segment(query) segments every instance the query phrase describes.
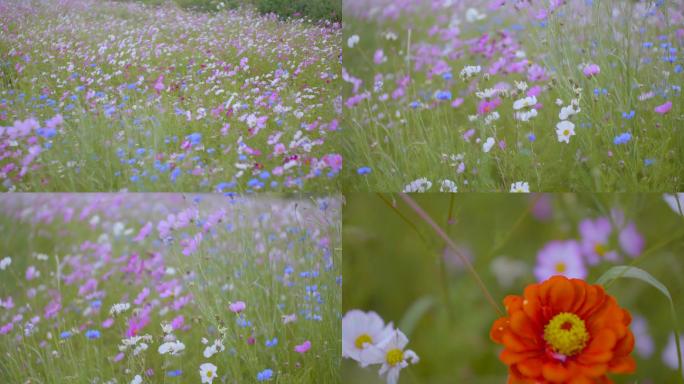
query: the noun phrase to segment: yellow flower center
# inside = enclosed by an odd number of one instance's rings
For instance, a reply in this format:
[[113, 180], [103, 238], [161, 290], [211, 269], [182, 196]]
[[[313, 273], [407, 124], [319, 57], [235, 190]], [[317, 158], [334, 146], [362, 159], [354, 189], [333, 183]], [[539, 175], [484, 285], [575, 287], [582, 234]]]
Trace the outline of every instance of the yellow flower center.
[[595, 252], [600, 256], [604, 256], [606, 252], [606, 249], [603, 244], [597, 243], [594, 248]]
[[372, 338], [367, 334], [360, 334], [355, 341], [355, 345], [358, 349], [362, 349], [364, 348], [364, 344], [367, 343], [372, 344]]
[[392, 349], [387, 352], [386, 356], [386, 360], [387, 362], [390, 366], [394, 366], [398, 364], [402, 361], [403, 361], [403, 351], [400, 349]]
[[555, 352], [567, 356], [571, 356], [580, 352], [586, 345], [589, 339], [589, 334], [583, 320], [575, 314], [566, 312], [562, 312], [553, 317], [546, 325], [544, 329], [544, 339], [553, 350]]
[[563, 131], [563, 135], [566, 136], [570, 135], [569, 134], [569, 130], [567, 129]]
[[561, 273], [565, 272], [566, 271], [566, 267], [565, 263], [560, 262], [556, 264], [555, 268], [556, 272]]
[[209, 379], [210, 378], [213, 376], [213, 372], [211, 371], [207, 371], [206, 375]]

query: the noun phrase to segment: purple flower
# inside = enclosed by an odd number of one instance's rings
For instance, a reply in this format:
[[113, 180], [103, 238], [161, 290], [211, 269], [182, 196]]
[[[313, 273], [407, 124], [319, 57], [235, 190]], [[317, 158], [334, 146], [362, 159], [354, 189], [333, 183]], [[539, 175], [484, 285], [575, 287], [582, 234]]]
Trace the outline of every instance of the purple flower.
[[231, 303], [229, 304], [229, 308], [232, 312], [236, 313], [240, 313], [241, 312], [246, 308], [246, 304], [242, 301], [236, 301], [238, 302]]
[[631, 328], [635, 338], [635, 345], [637, 354], [644, 358], [650, 357], [654, 351], [654, 342], [648, 330], [648, 324], [646, 320], [643, 316], [636, 314], [632, 314], [632, 319]]
[[565, 241], [553, 241], [546, 244], [539, 252], [537, 256], [537, 264], [534, 270], [534, 274], [538, 281], [543, 281], [555, 275], [562, 275], [571, 278], [578, 278], [582, 279], [586, 277], [587, 271], [582, 258], [579, 244], [573, 240]]
[[582, 252], [590, 265], [594, 265], [603, 260], [617, 261], [619, 258], [617, 252], [609, 250], [609, 242], [611, 234], [613, 231], [612, 225], [609, 218], [601, 217], [594, 220], [590, 219], [586, 219], [580, 222], [579, 229], [581, 237], [581, 244]]
[[638, 231], [635, 224], [632, 222], [630, 222], [620, 231], [619, 236], [619, 242], [621, 247], [626, 254], [631, 257], [635, 257], [641, 254], [644, 246], [644, 240], [642, 235]]
[[589, 64], [584, 67], [583, 72], [583, 73], [586, 77], [590, 78], [600, 73], [600, 67], [596, 64]]

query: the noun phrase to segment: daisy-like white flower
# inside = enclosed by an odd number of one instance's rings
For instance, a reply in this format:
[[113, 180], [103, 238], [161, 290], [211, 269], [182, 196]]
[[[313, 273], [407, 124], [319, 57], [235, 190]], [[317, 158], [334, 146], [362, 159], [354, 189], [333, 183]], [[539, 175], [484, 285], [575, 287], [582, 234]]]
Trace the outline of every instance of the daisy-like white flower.
[[141, 376], [140, 375], [136, 375], [132, 380], [130, 383], [131, 384], [142, 384], [143, 381]]
[[176, 341], [168, 342], [161, 344], [158, 349], [159, 354], [163, 354], [170, 353], [171, 355], [175, 355], [179, 353], [185, 349], [185, 345], [181, 342], [177, 340]]
[[357, 34], [350, 36], [347, 40], [347, 45], [349, 48], [353, 48], [359, 43], [360, 39], [360, 38]]
[[386, 375], [387, 384], [397, 384], [401, 369], [406, 368], [410, 363], [415, 364], [419, 362], [419, 358], [415, 352], [409, 349], [403, 350], [408, 343], [408, 339], [400, 330], [395, 329], [390, 337], [381, 342], [376, 346], [372, 346], [364, 350], [361, 354], [361, 365], [365, 367], [372, 364], [382, 364], [379, 373], [381, 376]]
[[537, 256], [537, 265], [535, 266], [534, 273], [538, 281], [543, 281], [555, 275], [562, 275], [569, 278], [575, 278], [584, 279], [587, 274], [587, 270], [584, 264], [579, 244], [572, 239], [567, 241], [553, 241], [549, 243], [540, 250]]
[[519, 110], [526, 107], [530, 107], [536, 105], [537, 101], [536, 96], [530, 96], [515, 101], [513, 105], [513, 109], [515, 110]]
[[382, 318], [376, 313], [372, 311], [368, 312], [364, 312], [359, 310], [349, 310], [342, 319], [342, 352], [343, 356], [361, 362], [361, 352], [370, 347], [383, 341], [392, 335], [393, 327], [392, 323], [385, 324]]
[[219, 352], [221, 352], [226, 349], [225, 348], [220, 339], [216, 339], [213, 344], [205, 348], [203, 354], [205, 358], [208, 358]]
[[463, 79], [467, 79], [481, 72], [481, 66], [467, 66], [463, 68], [460, 73], [460, 77]]
[[529, 193], [529, 186], [528, 182], [520, 181], [516, 182], [511, 185], [510, 193]]
[[420, 178], [411, 182], [404, 187], [403, 191], [404, 193], [425, 192], [429, 190], [432, 186], [432, 182], [425, 178]]
[[581, 110], [579, 107], [575, 108], [576, 107], [572, 104], [569, 105], [561, 108], [561, 110], [559, 114], [559, 119], [562, 120], [566, 120], [573, 115], [574, 115], [580, 112]]
[[212, 383], [213, 380], [216, 376], [217, 372], [217, 368], [214, 364], [210, 363], [204, 363], [200, 365], [200, 369], [199, 370], [201, 378], [201, 383]]
[[495, 141], [493, 137], [488, 137], [482, 147], [484, 152], [487, 153], [489, 152], [494, 145], [495, 143]]
[[4, 270], [10, 265], [12, 261], [10, 257], [6, 257], [1, 260], [0, 261], [0, 270]]
[[535, 117], [539, 114], [538, 113], [536, 109], [531, 109], [528, 111], [516, 112], [515, 114], [515, 118], [520, 121], [526, 122], [530, 120], [531, 118]]
[[130, 308], [130, 304], [128, 303], [117, 303], [112, 306], [110, 310], [110, 314], [113, 315], [117, 315], [126, 311]]
[[454, 181], [447, 179], [445, 179], [441, 181], [440, 192], [446, 192], [455, 193], [458, 191], [458, 187]]
[[482, 13], [480, 13], [477, 9], [473, 8], [468, 8], [466, 12], [466, 20], [470, 23], [485, 19], [486, 18], [486, 14]]
[[556, 125], [556, 131], [559, 142], [564, 142], [569, 144], [570, 137], [575, 135], [574, 129], [575, 127], [573, 123], [567, 120], [563, 120]]

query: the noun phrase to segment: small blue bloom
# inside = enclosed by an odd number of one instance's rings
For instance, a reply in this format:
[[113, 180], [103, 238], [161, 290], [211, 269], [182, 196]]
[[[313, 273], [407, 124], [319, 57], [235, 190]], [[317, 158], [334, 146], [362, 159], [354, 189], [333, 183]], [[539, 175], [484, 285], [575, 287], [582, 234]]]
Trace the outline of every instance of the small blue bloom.
[[273, 371], [270, 369], [265, 369], [257, 374], [257, 380], [260, 382], [264, 381], [268, 381], [272, 379], [273, 375]]
[[186, 136], [186, 139], [190, 141], [192, 145], [198, 145], [201, 141], [202, 137], [203, 136], [199, 133], [196, 132]]
[[655, 161], [656, 160], [650, 159], [644, 159], [644, 165], [647, 166], [651, 166]]
[[534, 133], [530, 133], [528, 136], [528, 140], [531, 142], [534, 142], [536, 139], [536, 135], [535, 137]]
[[630, 133], [626, 132], [619, 135], [614, 138], [614, 143], [615, 145], [619, 145], [624, 144], [630, 141], [632, 137]]
[[71, 337], [72, 335], [72, 333], [68, 331], [65, 331], [61, 333], [60, 336], [61, 339], [67, 339]]
[[632, 109], [629, 113], [625, 112], [622, 113], [622, 117], [628, 120], [631, 120], [635, 115], [635, 111], [633, 110]]
[[89, 339], [99, 339], [101, 335], [100, 336], [100, 331], [96, 330], [88, 330], [85, 334], [85, 336]]
[[181, 375], [182, 373], [182, 371], [180, 370], [174, 370], [172, 371], [168, 371], [167, 374], [168, 377], [177, 377]]
[[436, 98], [439, 100], [450, 100], [452, 97], [452, 95], [450, 91], [437, 91], [436, 94]]
[[447, 72], [443, 74], [442, 75], [443, 79], [446, 80], [451, 80], [453, 77], [452, 73], [448, 72]]
[[367, 167], [361, 167], [357, 169], [357, 173], [360, 175], [366, 175], [371, 173], [372, 171], [372, 169], [371, 168], [366, 166]]
[[265, 344], [268, 348], [276, 346], [278, 344], [278, 340], [277, 337], [274, 337], [274, 338], [270, 340], [266, 340]]

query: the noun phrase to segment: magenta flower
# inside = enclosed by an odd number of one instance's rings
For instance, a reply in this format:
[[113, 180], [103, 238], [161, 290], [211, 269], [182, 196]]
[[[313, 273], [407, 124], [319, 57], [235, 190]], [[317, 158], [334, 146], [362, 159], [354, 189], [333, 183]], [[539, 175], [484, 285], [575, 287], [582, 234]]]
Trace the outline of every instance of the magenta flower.
[[588, 78], [590, 78], [600, 73], [600, 67], [596, 64], [589, 64], [585, 66], [583, 70], [583, 74]]
[[234, 313], [239, 313], [246, 309], [246, 304], [242, 301], [236, 301], [238, 302], [230, 303], [229, 305], [229, 309]]
[[571, 278], [577, 278], [584, 279], [587, 275], [587, 271], [583, 261], [579, 244], [573, 240], [565, 241], [553, 241], [546, 244], [539, 252], [537, 256], [537, 265], [535, 266], [534, 273], [538, 281], [543, 281], [555, 275], [562, 275]]
[[384, 53], [382, 49], [377, 49], [374, 54], [374, 59], [373, 59], [375, 64], [378, 65], [382, 63], [386, 60]]
[[635, 257], [641, 254], [644, 246], [644, 240], [642, 235], [638, 231], [635, 224], [632, 222], [630, 222], [620, 231], [618, 239], [621, 247], [626, 254], [631, 257]]
[[501, 99], [499, 98], [495, 98], [491, 100], [482, 100], [479, 104], [477, 108], [477, 110], [478, 114], [483, 115], [493, 112], [501, 103]]
[[668, 113], [671, 109], [672, 107], [672, 103], [671, 101], [667, 101], [667, 102], [661, 105], [655, 107], [654, 110], [655, 112], [660, 114], [664, 114]]
[[294, 351], [299, 353], [302, 354], [308, 351], [311, 347], [311, 343], [308, 339], [301, 344], [294, 347]]

